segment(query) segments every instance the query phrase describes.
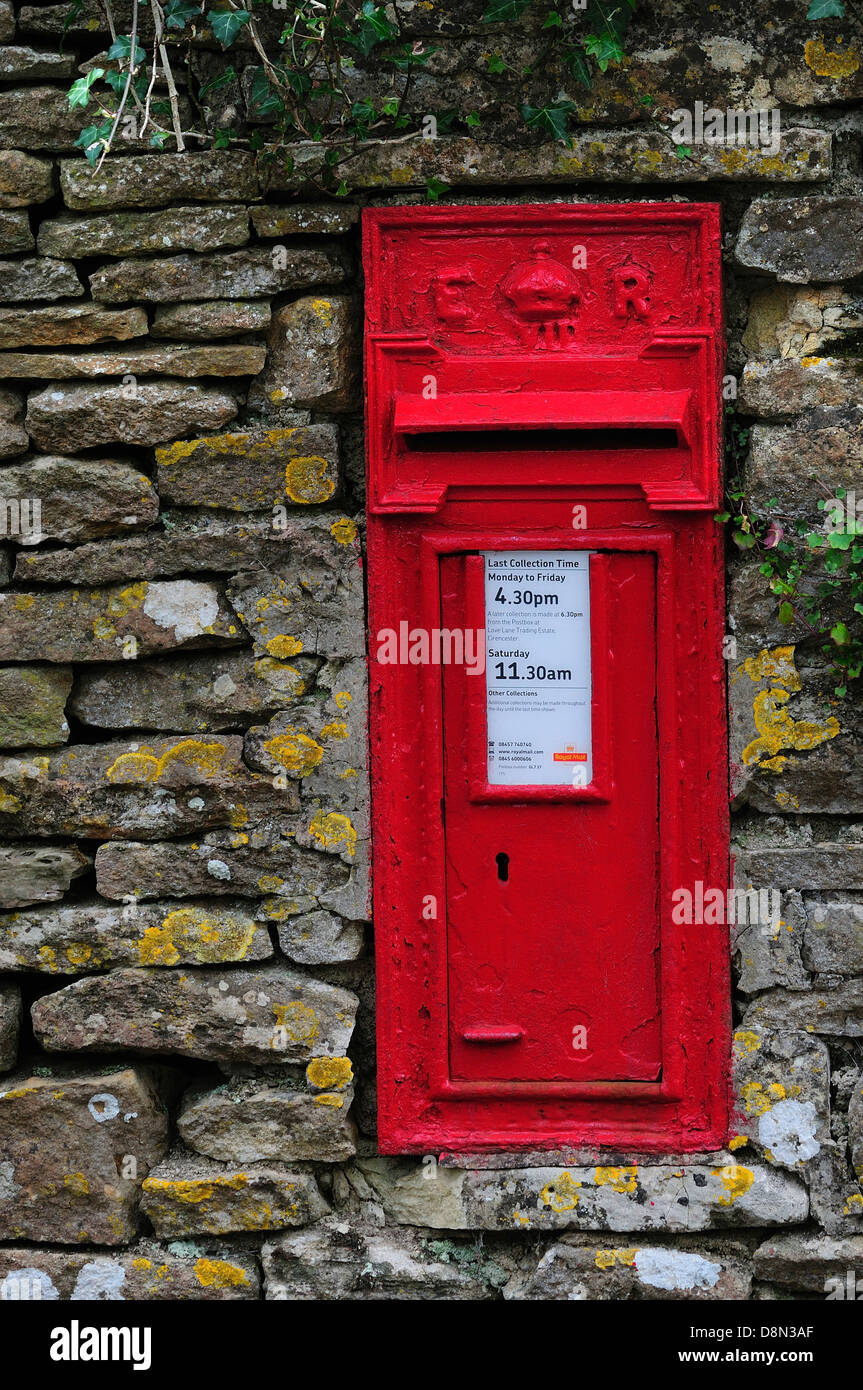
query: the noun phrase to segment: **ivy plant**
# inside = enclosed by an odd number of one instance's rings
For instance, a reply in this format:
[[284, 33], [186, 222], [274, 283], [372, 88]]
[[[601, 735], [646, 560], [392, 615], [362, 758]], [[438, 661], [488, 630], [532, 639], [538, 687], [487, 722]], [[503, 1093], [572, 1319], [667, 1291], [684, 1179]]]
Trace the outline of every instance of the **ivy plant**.
[[[776, 602], [779, 622], [789, 627], [796, 622], [803, 625], [828, 661], [835, 681], [833, 695], [843, 700], [863, 670], [863, 493], [858, 508], [856, 496], [838, 487], [834, 495], [816, 499], [813, 516], [792, 520], [757, 514], [749, 501], [742, 478], [742, 459], [748, 446], [749, 430], [741, 426], [731, 413], [728, 446], [730, 480], [726, 489], [726, 509], [715, 518], [729, 525], [732, 541], [739, 550], [755, 552], [760, 570]], [[774, 498], [768, 500], [767, 509], [774, 512], [779, 502]]]
[[[284, 5], [285, 23], [274, 44], [271, 25], [262, 33], [260, 9], [273, 10], [269, 0], [133, 0], [129, 34], [118, 33], [110, 0], [101, 0], [112, 38], [104, 66], [96, 66], [71, 85], [68, 104], [87, 113], [77, 144], [96, 168], [125, 136], [147, 141], [152, 147], [184, 150], [190, 140], [220, 148], [243, 143], [268, 160], [281, 159], [292, 173], [288, 146], [309, 141], [319, 148], [319, 159], [303, 172], [309, 181], [338, 194], [347, 193], [351, 160], [369, 140], [415, 140], [424, 134], [428, 115], [413, 108], [413, 75], [431, 59], [436, 49], [422, 40], [408, 42], [401, 30], [398, 8], [373, 0], [296, 0]], [[554, 58], [581, 87], [590, 88], [595, 73], [623, 60], [624, 38], [638, 0], [583, 0], [492, 0], [481, 19], [491, 27], [519, 21], [532, 7], [547, 42], [534, 67], [541, 72]], [[241, 40], [254, 59], [246, 95], [251, 115], [262, 125], [245, 138], [230, 129], [203, 129], [203, 103], [218, 90], [240, 80], [232, 64], [216, 77], [195, 86], [189, 60], [190, 43], [206, 29], [227, 53]], [[577, 107], [566, 97], [554, 101], [524, 102], [520, 110], [526, 127], [543, 137], [566, 141]], [[370, 57], [391, 81], [383, 97], [356, 97], [355, 59]], [[185, 130], [172, 65], [185, 56], [186, 85], [199, 121]], [[436, 130], [443, 133], [461, 126], [467, 132], [481, 124], [481, 112], [451, 112], [434, 116]], [[153, 39], [144, 46], [139, 22], [142, 9], [149, 9]], [[489, 72], [505, 73], [507, 65], [498, 52], [488, 55]], [[447, 184], [431, 177], [426, 192], [435, 201]], [[81, 7], [81, 0], [72, 0], [66, 20], [67, 29]], [[166, 97], [153, 99], [158, 81], [165, 85]], [[528, 87], [532, 72], [517, 74]]]

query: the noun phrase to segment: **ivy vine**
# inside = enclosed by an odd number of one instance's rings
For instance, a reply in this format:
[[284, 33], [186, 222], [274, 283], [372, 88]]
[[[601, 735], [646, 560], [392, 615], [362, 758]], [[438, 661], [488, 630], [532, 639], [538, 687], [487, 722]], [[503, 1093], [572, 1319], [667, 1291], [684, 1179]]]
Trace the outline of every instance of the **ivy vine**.
[[[397, 7], [370, 0], [296, 0], [274, 8], [285, 10], [285, 22], [274, 49], [271, 30], [265, 39], [256, 11], [274, 11], [272, 0], [225, 0], [217, 6], [183, 0], [133, 0], [130, 33], [118, 34], [110, 0], [100, 0], [112, 39], [104, 66], [94, 66], [71, 86], [67, 100], [89, 117], [76, 142], [96, 168], [130, 132], [154, 148], [186, 149], [189, 141], [222, 149], [238, 143], [257, 152], [264, 161], [281, 160], [288, 175], [294, 170], [288, 147], [297, 142], [312, 142], [321, 148], [319, 165], [304, 172], [311, 183], [339, 196], [349, 192], [350, 160], [372, 140], [421, 139], [428, 114], [412, 108], [412, 79], [437, 50], [423, 40], [406, 40]], [[603, 72], [624, 57], [624, 37], [638, 0], [621, 0], [613, 5], [594, 0], [492, 0], [481, 19], [491, 27], [518, 22], [529, 9], [541, 7], [548, 44], [537, 56], [534, 72], [553, 59], [583, 87], [590, 89], [596, 69]], [[185, 61], [186, 89], [203, 126], [204, 103], [214, 92], [240, 80], [233, 65], [209, 81], [196, 84], [189, 59], [191, 43], [207, 29], [227, 53], [242, 34], [255, 56], [248, 99], [252, 117], [270, 122], [270, 130], [239, 137], [234, 129], [184, 129], [172, 62]], [[525, 126], [546, 138], [566, 141], [576, 106], [566, 99], [520, 106]], [[390, 90], [383, 98], [359, 97], [350, 91], [356, 55], [372, 56], [382, 72], [390, 74]], [[460, 125], [468, 132], [482, 123], [480, 111], [436, 113], [435, 130], [445, 133]], [[142, 6], [152, 18], [153, 44], [144, 47], [139, 19]], [[490, 74], [510, 70], [499, 50], [486, 57]], [[448, 185], [431, 178], [426, 192], [436, 200]], [[72, 0], [66, 20], [67, 30], [81, 9], [83, 0]], [[167, 98], [154, 98], [160, 78], [167, 90]], [[533, 72], [527, 69], [516, 75], [527, 83]]]

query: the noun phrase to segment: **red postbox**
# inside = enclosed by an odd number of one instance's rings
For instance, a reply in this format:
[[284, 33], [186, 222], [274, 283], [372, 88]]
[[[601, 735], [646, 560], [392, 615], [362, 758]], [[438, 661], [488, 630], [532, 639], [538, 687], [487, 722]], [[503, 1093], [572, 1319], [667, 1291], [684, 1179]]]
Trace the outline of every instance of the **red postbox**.
[[727, 1139], [728, 951], [722, 924], [675, 921], [674, 893], [728, 887], [721, 539], [718, 525], [721, 328], [718, 210], [708, 205], [602, 205], [377, 209], [364, 215], [367, 306], [368, 557], [380, 1149], [386, 1153], [599, 1145], [689, 1151], [720, 1146]]

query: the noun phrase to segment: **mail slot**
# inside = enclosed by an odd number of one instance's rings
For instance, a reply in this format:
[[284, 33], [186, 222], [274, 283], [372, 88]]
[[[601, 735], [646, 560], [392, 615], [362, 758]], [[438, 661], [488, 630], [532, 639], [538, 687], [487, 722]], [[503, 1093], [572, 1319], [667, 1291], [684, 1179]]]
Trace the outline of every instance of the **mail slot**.
[[727, 1140], [728, 943], [721, 925], [680, 925], [671, 906], [680, 887], [728, 884], [721, 543], [718, 525], [721, 340], [718, 212], [712, 205], [602, 205], [375, 209], [365, 214], [368, 555], [374, 906], [377, 984], [379, 1144], [383, 1152], [530, 1150], [585, 1146], [687, 1151], [719, 1147]]

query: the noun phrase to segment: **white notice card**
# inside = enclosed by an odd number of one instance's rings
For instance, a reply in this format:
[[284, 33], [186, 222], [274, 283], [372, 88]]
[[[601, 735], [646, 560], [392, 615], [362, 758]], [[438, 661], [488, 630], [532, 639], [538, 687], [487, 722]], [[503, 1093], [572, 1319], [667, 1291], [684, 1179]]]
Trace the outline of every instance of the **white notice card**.
[[586, 786], [592, 781], [589, 551], [523, 551], [485, 553], [485, 597], [488, 781], [495, 785]]

